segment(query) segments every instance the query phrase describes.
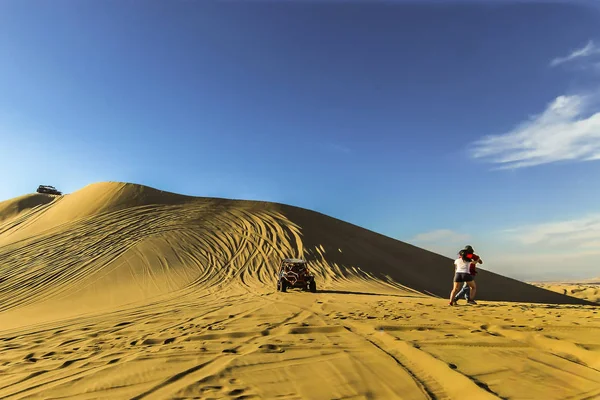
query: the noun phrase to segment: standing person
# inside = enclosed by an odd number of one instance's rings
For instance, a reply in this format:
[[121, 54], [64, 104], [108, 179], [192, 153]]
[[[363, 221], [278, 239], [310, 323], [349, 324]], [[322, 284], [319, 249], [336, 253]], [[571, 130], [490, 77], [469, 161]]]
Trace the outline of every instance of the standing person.
[[[475, 254], [472, 246], [468, 245], [458, 253], [461, 259], [464, 255], [467, 260], [470, 260], [469, 269], [469, 273], [473, 278], [473, 282], [475, 285], [475, 276], [477, 273], [477, 264], [484, 264], [479, 255]], [[470, 297], [470, 286], [465, 282], [460, 290], [454, 298], [454, 302], [456, 302], [460, 299], [463, 298], [468, 301]]]
[[[460, 252], [460, 257], [455, 260], [455, 273], [453, 283], [453, 288], [450, 295], [449, 305], [453, 306], [457, 303], [455, 301], [455, 296], [459, 289], [462, 283], [466, 283], [470, 289], [470, 293], [468, 301], [469, 304], [477, 304], [474, 300], [476, 292], [476, 286], [473, 277], [470, 273], [470, 266], [473, 253], [467, 250], [472, 250], [472, 246], [468, 246]], [[471, 254], [470, 259], [466, 254]]]

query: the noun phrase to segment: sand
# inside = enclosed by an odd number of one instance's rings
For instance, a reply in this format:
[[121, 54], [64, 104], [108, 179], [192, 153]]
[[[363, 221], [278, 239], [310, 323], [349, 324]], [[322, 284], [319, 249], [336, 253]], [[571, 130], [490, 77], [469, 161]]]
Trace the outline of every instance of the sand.
[[[478, 275], [479, 305], [447, 306], [453, 260], [314, 212], [279, 204], [183, 196], [133, 184], [103, 182], [64, 196], [26, 195], [0, 204], [0, 398], [155, 399], [179, 398], [276, 399], [585, 399], [600, 398], [600, 317], [597, 304], [518, 281], [484, 270]], [[317, 277], [318, 294], [293, 290], [283, 294], [275, 290], [276, 263], [283, 257], [305, 257]]]
[[600, 278], [593, 278], [595, 279], [555, 282], [530, 282], [539, 287], [559, 293], [593, 302], [600, 303]]

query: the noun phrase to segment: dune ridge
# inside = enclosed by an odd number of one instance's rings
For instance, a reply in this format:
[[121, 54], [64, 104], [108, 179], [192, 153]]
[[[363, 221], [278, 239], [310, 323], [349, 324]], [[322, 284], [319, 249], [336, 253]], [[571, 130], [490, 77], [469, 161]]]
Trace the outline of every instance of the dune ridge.
[[[310, 210], [275, 203], [184, 196], [130, 183], [101, 182], [64, 196], [30, 195], [0, 203], [0, 345], [0, 398], [228, 398], [235, 399], [264, 398], [411, 398], [416, 399], [469, 398], [593, 398], [600, 395], [600, 319], [593, 303], [547, 290], [482, 270], [478, 278], [483, 301], [477, 306], [446, 307], [452, 272], [452, 260]], [[317, 278], [318, 294], [293, 291], [281, 294], [275, 290], [276, 265], [282, 257], [305, 257]]]

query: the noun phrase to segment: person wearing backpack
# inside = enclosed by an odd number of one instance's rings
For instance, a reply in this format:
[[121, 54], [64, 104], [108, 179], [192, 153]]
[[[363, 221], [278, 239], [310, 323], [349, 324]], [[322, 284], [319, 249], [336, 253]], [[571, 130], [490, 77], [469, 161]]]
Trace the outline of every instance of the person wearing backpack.
[[[459, 256], [455, 261], [455, 273], [452, 292], [451, 292], [449, 305], [454, 306], [458, 298], [457, 292], [464, 295], [468, 289], [468, 293], [466, 297], [469, 304], [477, 304], [474, 300], [476, 292], [476, 287], [474, 279], [474, 275], [477, 273], [476, 268], [476, 264], [483, 263], [480, 257], [474, 253], [472, 246], [468, 245], [459, 252]], [[459, 289], [462, 283], [464, 288], [459, 292]]]

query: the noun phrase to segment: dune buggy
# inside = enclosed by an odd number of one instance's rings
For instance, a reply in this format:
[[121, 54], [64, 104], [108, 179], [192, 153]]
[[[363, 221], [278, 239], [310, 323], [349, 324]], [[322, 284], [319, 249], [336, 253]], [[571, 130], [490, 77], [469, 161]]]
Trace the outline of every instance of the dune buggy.
[[39, 185], [37, 189], [37, 193], [41, 193], [57, 195], [62, 195], [62, 192], [58, 191], [55, 187], [47, 185]]
[[277, 276], [277, 290], [285, 293], [288, 288], [298, 288], [315, 293], [316, 291], [316, 284], [314, 275], [308, 271], [307, 261], [299, 259], [295, 259], [287, 258], [289, 259], [282, 259]]

